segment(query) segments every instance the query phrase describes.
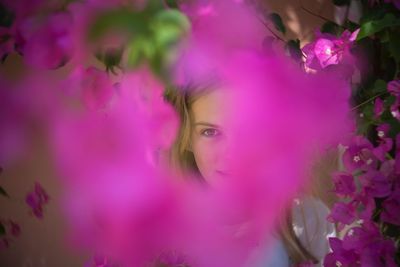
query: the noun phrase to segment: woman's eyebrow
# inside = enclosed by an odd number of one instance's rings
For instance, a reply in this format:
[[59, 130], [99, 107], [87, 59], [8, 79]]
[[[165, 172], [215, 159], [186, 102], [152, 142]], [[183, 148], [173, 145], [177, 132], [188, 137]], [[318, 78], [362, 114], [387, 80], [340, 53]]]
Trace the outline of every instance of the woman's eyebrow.
[[218, 125], [206, 122], [200, 121], [201, 122], [197, 122], [193, 125], [196, 126], [205, 126], [215, 128], [219, 128], [219, 127]]

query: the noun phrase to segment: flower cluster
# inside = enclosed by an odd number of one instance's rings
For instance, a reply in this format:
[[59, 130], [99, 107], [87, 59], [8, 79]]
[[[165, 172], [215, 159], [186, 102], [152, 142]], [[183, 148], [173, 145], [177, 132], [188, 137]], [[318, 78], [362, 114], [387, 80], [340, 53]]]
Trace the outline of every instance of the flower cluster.
[[[376, 127], [376, 144], [372, 144], [368, 139], [362, 136], [355, 136], [343, 155], [343, 163], [345, 171], [333, 173], [334, 191], [341, 201], [335, 202], [328, 220], [338, 224], [338, 230], [345, 232], [343, 240], [336, 238], [330, 238], [331, 253], [327, 255], [324, 262], [325, 266], [397, 266], [395, 261], [396, 247], [395, 242], [399, 239], [400, 215], [400, 134], [396, 135], [394, 141], [390, 136], [390, 125], [384, 122]], [[392, 93], [395, 82], [388, 86], [388, 90]], [[383, 112], [378, 108], [379, 112], [375, 116]]]

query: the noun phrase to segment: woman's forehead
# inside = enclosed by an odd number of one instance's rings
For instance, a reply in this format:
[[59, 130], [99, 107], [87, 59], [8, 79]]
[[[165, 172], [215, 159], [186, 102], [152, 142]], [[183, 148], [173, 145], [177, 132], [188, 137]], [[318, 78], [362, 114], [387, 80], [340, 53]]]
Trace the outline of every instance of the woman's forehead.
[[203, 122], [207, 122], [213, 124], [224, 124], [230, 120], [235, 114], [235, 107], [237, 105], [234, 94], [231, 90], [220, 88], [211, 91], [201, 96], [192, 103], [191, 108], [191, 113], [194, 123]]

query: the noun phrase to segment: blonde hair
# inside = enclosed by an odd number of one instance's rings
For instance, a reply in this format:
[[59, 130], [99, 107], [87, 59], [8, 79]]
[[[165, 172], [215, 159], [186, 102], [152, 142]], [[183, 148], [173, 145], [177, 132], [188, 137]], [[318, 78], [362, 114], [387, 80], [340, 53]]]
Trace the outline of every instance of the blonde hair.
[[[198, 86], [191, 84], [182, 89], [168, 88], [165, 95], [166, 100], [170, 102], [177, 111], [180, 118], [181, 124], [176, 141], [173, 145], [169, 156], [171, 165], [183, 175], [197, 173], [201, 180], [202, 179], [196, 164], [194, 156], [191, 150], [189, 149], [191, 140], [192, 122], [190, 111], [193, 103], [199, 98], [216, 88], [215, 84], [211, 83], [207, 83], [208, 85]], [[294, 232], [291, 209], [288, 209], [284, 217], [280, 222], [278, 232], [293, 264], [312, 261], [314, 263], [318, 263], [318, 261], [303, 245]]]

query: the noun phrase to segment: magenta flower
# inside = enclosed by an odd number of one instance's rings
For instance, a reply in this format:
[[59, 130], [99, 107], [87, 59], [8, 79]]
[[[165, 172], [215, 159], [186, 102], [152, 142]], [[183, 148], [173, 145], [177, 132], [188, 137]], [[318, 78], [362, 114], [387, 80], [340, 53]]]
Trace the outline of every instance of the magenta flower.
[[355, 136], [352, 142], [346, 150], [343, 156], [343, 162], [345, 166], [348, 171], [352, 172], [356, 170], [367, 170], [375, 167], [377, 162], [376, 156], [373, 153], [374, 146], [364, 137], [362, 136]]
[[383, 210], [381, 214], [381, 220], [385, 222], [397, 225], [400, 225], [400, 189], [398, 188], [382, 203]]
[[380, 198], [388, 196], [391, 192], [392, 188], [392, 184], [390, 180], [384, 175], [380, 172], [376, 170], [370, 170], [361, 176], [360, 175], [360, 180], [364, 187], [363, 189], [365, 193], [367, 196]]
[[156, 266], [176, 267], [187, 267], [191, 266], [187, 263], [187, 259], [182, 254], [177, 252], [178, 251], [169, 251], [164, 253], [163, 253], [160, 255], [156, 261]]
[[397, 96], [397, 97], [394, 103], [391, 105], [390, 110], [393, 117], [400, 121], [400, 96]]
[[37, 67], [49, 69], [54, 69], [64, 65], [72, 57], [73, 51], [73, 44], [70, 31], [71, 26], [73, 22], [70, 14], [64, 12], [54, 13], [47, 18], [45, 22], [39, 22], [37, 18], [28, 18], [21, 24], [18, 30], [20, 36], [19, 49], [23, 55], [26, 62], [31, 65]]
[[335, 188], [334, 192], [339, 195], [344, 196], [348, 196], [352, 195], [355, 191], [356, 190], [353, 177], [351, 174], [344, 172], [337, 172], [332, 175]]
[[337, 222], [349, 225], [350, 224], [355, 220], [355, 210], [351, 203], [345, 204], [347, 203], [338, 202], [334, 204], [334, 205], [329, 216], [327, 217], [328, 221], [335, 223]]
[[337, 238], [329, 238], [329, 243], [332, 250], [332, 252], [326, 255], [323, 266], [328, 267], [347, 266], [351, 266], [356, 263], [358, 259], [358, 255], [352, 250], [347, 250], [343, 248], [343, 241]]
[[49, 196], [39, 183], [36, 182], [35, 185], [34, 191], [27, 194], [25, 201], [30, 207], [31, 208], [34, 215], [35, 216], [40, 219], [43, 218], [43, 206], [48, 203], [49, 199]]
[[387, 85], [387, 90], [394, 96], [400, 96], [400, 80], [392, 80], [394, 81], [390, 81]]
[[302, 49], [306, 57], [305, 65], [309, 68], [314, 69], [323, 69], [330, 65], [336, 65], [343, 61], [347, 59], [350, 54], [350, 49], [352, 45], [356, 39], [359, 31], [359, 29], [352, 33], [346, 30], [342, 34], [339, 38], [335, 37], [334, 35], [317, 33], [317, 37], [316, 41], [312, 43], [307, 45]]
[[379, 98], [377, 98], [374, 103], [374, 117], [377, 118], [381, 116], [384, 111], [384, 102]]
[[105, 71], [102, 71], [94, 67], [88, 67], [82, 74], [81, 94], [84, 105], [90, 109], [100, 109], [105, 107], [110, 101], [114, 94], [114, 88], [110, 79]]
[[388, 138], [388, 133], [390, 129], [390, 125], [386, 123], [385, 124], [379, 125], [376, 130], [377, 132], [379, 145], [373, 149], [373, 153], [380, 161], [384, 161], [385, 159], [386, 154], [392, 149], [393, 144], [393, 140], [390, 138]]

